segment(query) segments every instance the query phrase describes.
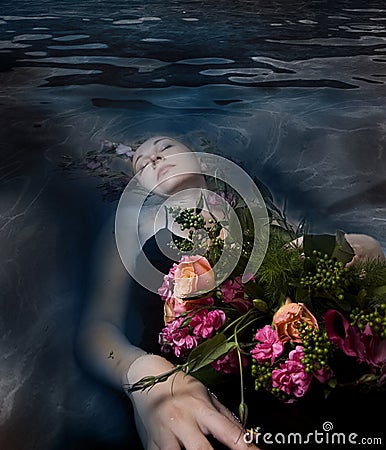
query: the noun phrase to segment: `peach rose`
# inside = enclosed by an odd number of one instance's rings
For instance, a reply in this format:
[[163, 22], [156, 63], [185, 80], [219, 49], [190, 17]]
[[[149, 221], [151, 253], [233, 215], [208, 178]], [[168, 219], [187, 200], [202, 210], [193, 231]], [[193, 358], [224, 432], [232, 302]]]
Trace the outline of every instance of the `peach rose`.
[[166, 324], [172, 321], [177, 317], [184, 312], [188, 310], [188, 301], [185, 301], [181, 299], [179, 299], [173, 296], [172, 296], [167, 300], [165, 301], [164, 308], [164, 320], [165, 324]]
[[174, 296], [180, 299], [183, 299], [189, 297], [193, 297], [201, 293], [205, 294], [212, 290], [216, 287], [213, 271], [208, 261], [205, 257], [197, 255], [198, 256], [183, 256], [174, 273]]
[[299, 328], [303, 323], [305, 323], [314, 328], [318, 328], [318, 324], [316, 319], [303, 303], [294, 303], [288, 298], [287, 301], [273, 316], [273, 323], [279, 338], [282, 343], [286, 343], [288, 341], [295, 343], [301, 343]]
[[212, 297], [194, 300], [185, 300], [177, 298], [178, 297], [171, 296], [171, 298], [165, 301], [164, 308], [164, 323], [166, 324], [172, 321], [183, 313], [191, 310], [198, 306], [205, 305], [211, 305], [215, 302]]

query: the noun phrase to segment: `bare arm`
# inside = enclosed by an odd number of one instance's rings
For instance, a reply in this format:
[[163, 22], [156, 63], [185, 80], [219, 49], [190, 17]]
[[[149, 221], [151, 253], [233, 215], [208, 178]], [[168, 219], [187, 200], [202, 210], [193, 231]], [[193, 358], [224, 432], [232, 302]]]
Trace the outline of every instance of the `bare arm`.
[[[133, 383], [148, 375], [157, 375], [170, 370], [173, 366], [169, 361], [159, 356], [146, 354], [143, 350], [131, 344], [123, 332], [129, 299], [130, 277], [122, 263], [116, 247], [112, 223], [102, 233], [93, 259], [96, 264], [91, 277], [88, 301], [78, 337], [78, 353], [91, 371], [113, 386], [122, 389], [124, 384]], [[209, 394], [205, 386], [193, 377], [180, 373], [146, 391], [136, 392], [129, 396], [134, 406], [137, 427], [146, 450], [185, 448], [189, 450], [203, 449], [213, 450], [205, 435], [211, 434], [232, 450], [247, 450], [247, 445], [242, 438], [243, 431], [241, 426], [228, 410]]]
[[120, 258], [115, 241], [113, 223], [109, 223], [102, 232], [97, 243], [93, 257], [94, 266], [91, 271], [86, 305], [77, 340], [77, 350], [80, 358], [87, 366], [89, 370], [99, 376], [106, 382], [118, 388], [122, 388], [122, 382], [125, 378], [128, 368], [134, 360], [145, 353], [142, 349], [130, 344], [127, 338], [122, 332], [127, 312], [131, 279]]

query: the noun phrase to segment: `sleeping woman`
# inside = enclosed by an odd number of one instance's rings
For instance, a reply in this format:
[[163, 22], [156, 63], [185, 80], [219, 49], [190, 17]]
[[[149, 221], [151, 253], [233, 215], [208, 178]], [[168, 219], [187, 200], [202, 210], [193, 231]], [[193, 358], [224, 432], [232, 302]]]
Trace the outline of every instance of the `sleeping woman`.
[[[161, 356], [158, 335], [163, 326], [163, 305], [156, 293], [146, 289], [129, 274], [139, 270], [144, 257], [159, 271], [160, 278], [149, 280], [150, 284], [161, 286], [162, 274], [166, 274], [176, 259], [171, 251], [166, 255], [161, 250], [162, 242], [170, 241], [171, 237], [184, 238], [189, 237], [172, 218], [168, 208], [153, 207], [150, 199], [137, 224], [128, 209], [127, 216], [125, 262], [117, 247], [113, 223], [107, 224], [98, 242], [94, 259], [97, 263], [93, 270], [86, 310], [82, 321], [78, 339], [78, 352], [89, 371], [106, 383], [121, 391], [146, 376], [162, 374], [174, 368], [173, 361]], [[217, 447], [241, 450], [253, 447], [240, 438], [243, 428], [236, 416], [198, 380], [181, 372], [148, 390], [132, 392], [128, 396], [133, 406], [136, 428], [143, 446], [146, 450], [209, 450]], [[199, 201], [199, 193], [208, 186], [196, 154], [181, 142], [167, 136], [155, 136], [142, 143], [134, 154], [132, 162], [139, 196], [151, 193], [154, 198], [169, 199], [169, 206], [191, 207]], [[345, 235], [355, 253], [352, 265], [363, 258], [384, 258], [384, 254], [377, 240], [365, 235]], [[220, 220], [223, 213], [220, 209], [210, 211]], [[209, 221], [212, 216], [204, 212], [204, 217]], [[142, 279], [153, 275], [141, 273]]]

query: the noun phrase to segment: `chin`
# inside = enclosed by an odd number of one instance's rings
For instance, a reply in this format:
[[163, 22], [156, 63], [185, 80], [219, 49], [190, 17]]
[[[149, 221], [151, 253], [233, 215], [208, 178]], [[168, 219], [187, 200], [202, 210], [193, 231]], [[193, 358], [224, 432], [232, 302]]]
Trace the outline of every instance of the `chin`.
[[166, 181], [161, 181], [155, 190], [159, 195], [168, 196], [172, 195], [185, 189], [194, 188], [202, 188], [201, 178], [199, 179], [196, 177], [189, 177], [185, 174], [180, 174], [182, 175], [177, 175], [165, 180]]

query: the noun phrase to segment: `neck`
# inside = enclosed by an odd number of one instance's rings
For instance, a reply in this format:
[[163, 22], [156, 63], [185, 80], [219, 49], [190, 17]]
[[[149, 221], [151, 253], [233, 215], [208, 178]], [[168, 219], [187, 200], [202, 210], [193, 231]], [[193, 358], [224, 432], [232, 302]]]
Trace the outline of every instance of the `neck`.
[[195, 187], [196, 188], [191, 188], [186, 190], [180, 191], [170, 196], [166, 202], [167, 206], [180, 206], [183, 208], [194, 208], [197, 206], [200, 199], [202, 195], [205, 195], [203, 188], [199, 188]]

